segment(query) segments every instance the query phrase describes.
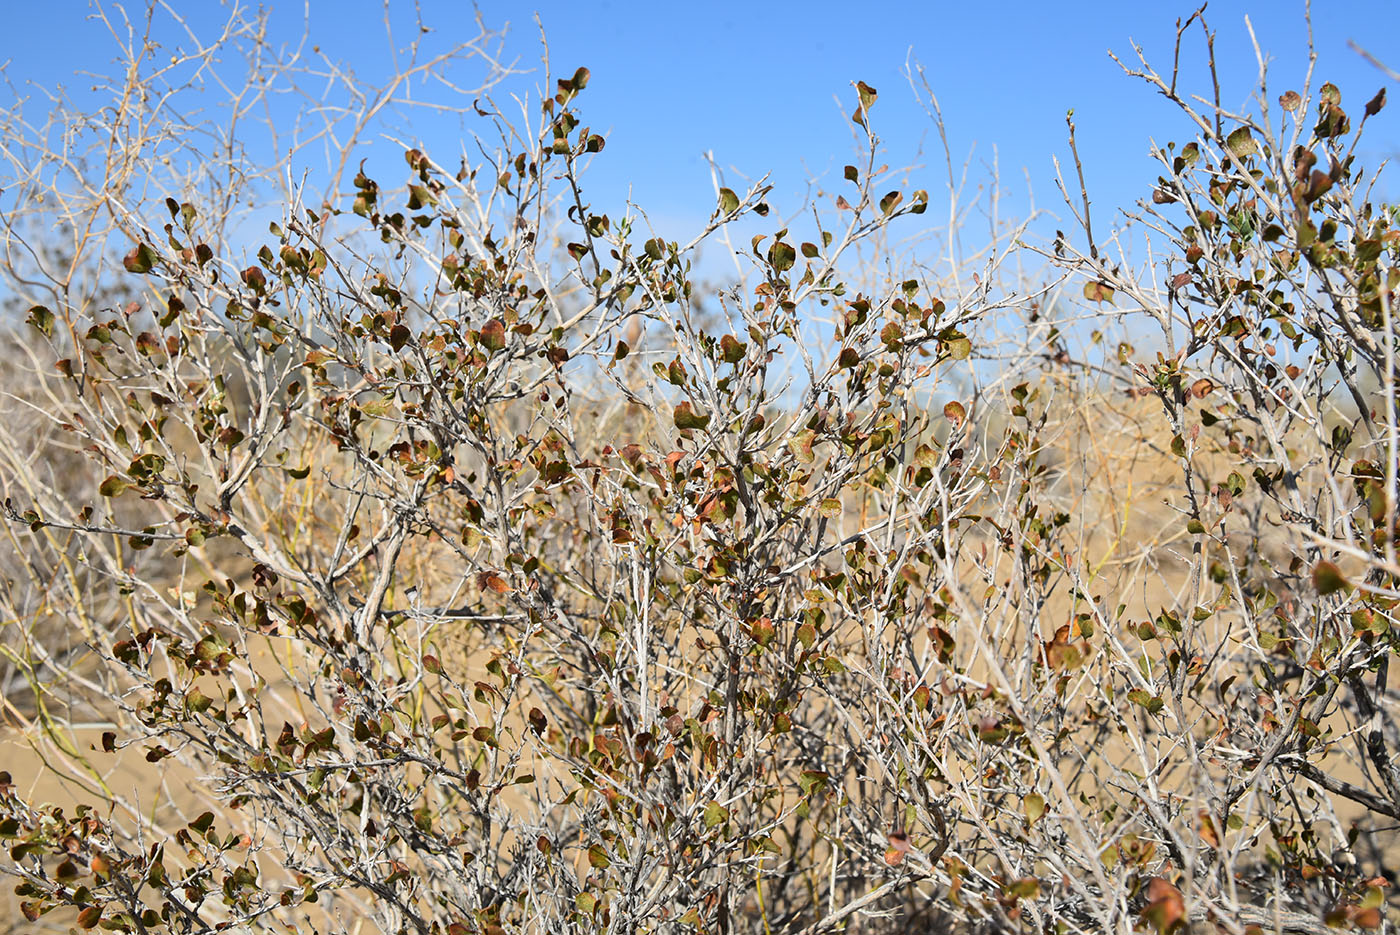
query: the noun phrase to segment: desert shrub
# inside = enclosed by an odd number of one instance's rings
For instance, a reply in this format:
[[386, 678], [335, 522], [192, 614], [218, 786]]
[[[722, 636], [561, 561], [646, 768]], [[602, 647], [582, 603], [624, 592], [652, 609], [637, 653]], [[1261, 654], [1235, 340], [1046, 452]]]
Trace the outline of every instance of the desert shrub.
[[[402, 163], [344, 173], [352, 191], [315, 199], [287, 187], [272, 218], [229, 213], [268, 173], [162, 188], [138, 168], [166, 137], [137, 135], [81, 189], [105, 193], [115, 172], [131, 187], [52, 210], [104, 219], [108, 241], [78, 244], [28, 305], [13, 399], [45, 427], [39, 467], [11, 435], [4, 449], [13, 574], [5, 610], [25, 636], [7, 654], [33, 687], [29, 737], [46, 765], [2, 777], [0, 813], [19, 910], [28, 921], [124, 931], [1013, 931], [1309, 931], [1384, 924], [1400, 800], [1394, 692], [1387, 685], [1395, 588], [1394, 209], [1371, 200], [1355, 143], [1384, 95], [1348, 115], [1334, 86], [1288, 93], [1244, 116], [1206, 108], [1143, 63], [1132, 71], [1177, 104], [1184, 120], [1131, 224], [1155, 232], [1150, 263], [1128, 254], [1121, 227], [1094, 227], [1082, 177], [1065, 187], [1080, 228], [1037, 250], [1025, 224], [996, 232], [974, 259], [927, 264], [896, 246], [931, 201], [882, 164], [876, 89], [856, 83], [851, 115], [865, 146], [832, 199], [790, 224], [776, 220], [766, 184], [719, 192], [710, 221], [682, 240], [652, 229], [639, 210], [592, 203], [585, 168], [606, 146], [584, 119], [589, 71], [567, 71], [513, 124], [484, 89], [467, 158], [402, 146]], [[696, 250], [724, 242], [744, 275], [721, 288], [697, 280]], [[39, 616], [81, 622], [82, 641], [36, 624]], [[386, 98], [354, 92], [360, 129]], [[149, 780], [142, 791], [117, 787], [117, 764]], [[289, 62], [249, 86], [296, 79]], [[70, 780], [66, 804], [40, 776]], [[262, 42], [246, 22], [225, 41]], [[165, 81], [134, 62], [129, 82]], [[73, 179], [29, 174], [59, 190]]]

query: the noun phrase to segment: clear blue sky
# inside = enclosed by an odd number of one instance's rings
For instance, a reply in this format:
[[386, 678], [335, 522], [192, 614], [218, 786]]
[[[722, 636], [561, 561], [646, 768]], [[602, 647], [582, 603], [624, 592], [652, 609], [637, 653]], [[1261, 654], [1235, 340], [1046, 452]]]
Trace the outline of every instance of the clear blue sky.
[[[591, 177], [594, 202], [615, 211], [627, 191], [659, 222], [687, 226], [708, 216], [714, 200], [703, 151], [750, 177], [774, 173], [775, 205], [786, 212], [799, 206], [808, 174], [824, 174], [833, 187], [853, 152], [849, 125], [836, 106], [853, 101], [852, 80], [863, 79], [881, 92], [873, 120], [892, 166], [920, 160], [929, 167], [914, 181], [937, 197], [944, 178], [934, 129], [916, 105], [902, 73], [907, 59], [923, 63], [943, 107], [956, 162], [973, 155], [975, 183], [996, 152], [1006, 187], [1019, 196], [1028, 171], [1039, 207], [1059, 210], [1050, 156], [1067, 159], [1065, 112], [1074, 107], [1081, 150], [1097, 211], [1146, 195], [1157, 172], [1147, 156], [1148, 140], [1185, 139], [1190, 131], [1150, 89], [1122, 74], [1107, 52], [1133, 62], [1132, 41], [1139, 42], [1159, 69], [1169, 69], [1175, 20], [1196, 8], [1189, 2], [923, 2], [763, 3], [508, 2], [481, 0], [487, 25], [511, 24], [508, 52], [524, 66], [538, 68], [538, 35], [530, 14], [539, 10], [558, 74], [586, 64], [593, 78], [582, 104], [585, 120], [610, 140]], [[1244, 109], [1257, 72], [1244, 17], [1250, 15], [1260, 44], [1272, 58], [1272, 94], [1300, 85], [1307, 54], [1302, 0], [1213, 2], [1206, 11], [1217, 38], [1224, 104]], [[111, 41], [89, 20], [86, 0], [8, 4], [8, 40], [0, 48], [11, 82], [69, 83], [74, 69], [109, 67]], [[1351, 38], [1400, 71], [1400, 1], [1320, 0], [1313, 5], [1319, 81], [1330, 80], [1342, 87], [1344, 107], [1354, 113], [1388, 79], [1346, 47]], [[310, 0], [311, 39], [367, 76], [386, 69], [382, 4], [365, 0]], [[443, 43], [472, 25], [472, 6], [459, 0], [422, 0], [423, 17]], [[1400, 154], [1400, 88], [1391, 88], [1391, 105], [1372, 124], [1362, 158]], [[461, 125], [421, 115], [411, 130], [435, 152], [456, 151]], [[1193, 30], [1185, 46], [1183, 86], [1205, 94], [1201, 34]], [[210, 0], [171, 0], [197, 31], [220, 23], [223, 6]], [[294, 39], [303, 4], [271, 0], [277, 26]], [[411, 2], [391, 0], [391, 17], [405, 28], [414, 15]], [[1018, 197], [1004, 207], [1010, 213], [1025, 212], [1026, 202]]]

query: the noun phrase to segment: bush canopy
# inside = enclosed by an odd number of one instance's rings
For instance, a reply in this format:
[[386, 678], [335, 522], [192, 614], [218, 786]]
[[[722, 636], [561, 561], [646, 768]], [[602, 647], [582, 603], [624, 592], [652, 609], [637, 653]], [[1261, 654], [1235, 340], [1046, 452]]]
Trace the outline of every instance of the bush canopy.
[[[567, 70], [524, 106], [497, 99], [499, 37], [487, 29], [443, 56], [413, 51], [382, 87], [338, 67], [268, 54], [260, 16], [238, 8], [219, 37], [168, 63], [136, 40], [96, 110], [56, 96], [48, 123], [5, 113], [4, 278], [12, 311], [1, 439], [4, 705], [28, 752], [0, 776], [0, 827], [19, 931], [91, 929], [128, 933], [885, 932], [1319, 932], [1395, 925], [1400, 850], [1400, 695], [1387, 681], [1397, 630], [1397, 211], [1356, 149], [1386, 92], [1352, 101], [1330, 82], [1259, 91], [1246, 114], [1222, 109], [1218, 81], [1125, 63], [1125, 76], [1176, 107], [1137, 205], [1095, 214], [1069, 116], [1061, 230], [1040, 241], [1041, 216], [966, 230], [999, 183], [969, 201], [951, 164], [943, 191], [913, 187], [927, 172], [886, 167], [877, 89], [857, 81], [847, 103], [860, 148], [834, 187], [782, 221], [767, 182], [717, 190], [709, 221], [682, 235], [655, 229], [642, 209], [590, 199], [587, 166], [610, 155], [587, 119], [589, 70]], [[461, 153], [400, 144], [401, 163], [357, 166], [351, 153], [423, 76], [476, 67]], [[259, 110], [274, 94], [315, 87], [296, 133]], [[321, 194], [298, 173], [318, 146], [331, 154]], [[1200, 12], [1177, 25], [1177, 44], [1210, 40]], [[941, 132], [937, 102], [915, 68], [909, 85]]]

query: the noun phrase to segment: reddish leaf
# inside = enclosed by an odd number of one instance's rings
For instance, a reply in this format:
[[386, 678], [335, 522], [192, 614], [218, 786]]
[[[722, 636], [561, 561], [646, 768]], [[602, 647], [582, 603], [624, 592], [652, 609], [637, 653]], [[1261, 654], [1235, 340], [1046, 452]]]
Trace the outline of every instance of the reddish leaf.
[[1314, 568], [1312, 574], [1313, 585], [1319, 594], [1325, 596], [1341, 591], [1349, 591], [1352, 586], [1337, 566], [1329, 561], [1320, 561]]
[[1142, 920], [1154, 927], [1158, 933], [1166, 933], [1185, 917], [1185, 906], [1180, 890], [1162, 877], [1153, 877], [1149, 883], [1146, 895], [1148, 904], [1142, 913]]

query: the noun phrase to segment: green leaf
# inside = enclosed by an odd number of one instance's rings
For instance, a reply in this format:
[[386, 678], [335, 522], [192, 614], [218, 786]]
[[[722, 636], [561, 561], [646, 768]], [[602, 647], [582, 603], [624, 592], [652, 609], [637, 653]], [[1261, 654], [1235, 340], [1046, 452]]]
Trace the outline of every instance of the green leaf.
[[1032, 825], [1043, 816], [1046, 810], [1044, 798], [1040, 794], [1033, 793], [1026, 796], [1023, 800], [1023, 807], [1026, 817], [1026, 821], [1028, 825]]
[[144, 274], [150, 272], [154, 265], [157, 257], [153, 250], [145, 243], [139, 243], [123, 258], [123, 264], [127, 271], [138, 274]]
[[783, 272], [792, 268], [795, 263], [796, 255], [795, 249], [789, 244], [779, 241], [770, 248], [768, 256], [770, 264], [777, 272]]
[[132, 485], [128, 484], [125, 480], [115, 475], [111, 475], [104, 480], [99, 487], [99, 494], [104, 497], [112, 498], [118, 496]]
[[213, 699], [205, 695], [197, 688], [193, 688], [187, 694], [185, 700], [185, 705], [187, 710], [201, 713], [209, 709], [213, 703]]
[[27, 322], [36, 328], [47, 337], [52, 337], [54, 326], [54, 315], [48, 308], [40, 305], [36, 305], [30, 308]]
[[970, 357], [972, 350], [972, 346], [969, 339], [963, 336], [959, 336], [945, 342], [945, 347], [950, 357], [956, 360], [964, 360]]
[[840, 500], [836, 498], [826, 498], [821, 501], [819, 511], [822, 516], [828, 518], [835, 518], [840, 516], [842, 512], [842, 504]]
[[1114, 294], [1114, 289], [1106, 283], [1097, 281], [1093, 281], [1084, 283], [1083, 294], [1086, 299], [1097, 303], [1112, 302]]
[[866, 120], [867, 115], [877, 98], [877, 92], [875, 88], [862, 81], [857, 82], [858, 106], [852, 118], [855, 122], [863, 127], [867, 125]]
[[711, 415], [695, 412], [689, 402], [685, 401], [676, 406], [673, 415], [673, 421], [676, 427], [683, 430], [694, 429], [705, 429], [711, 420]]
[[139, 480], [145, 477], [153, 477], [165, 469], [165, 459], [163, 455], [158, 455], [152, 450], [143, 455], [136, 456], [126, 468], [126, 476]]
[[704, 827], [708, 830], [727, 821], [729, 817], [729, 811], [718, 803], [714, 801], [710, 801], [704, 809], [703, 819]]
[[1162, 709], [1164, 703], [1161, 699], [1141, 689], [1135, 689], [1128, 692], [1127, 696], [1129, 700], [1145, 709], [1151, 714], [1155, 714]]
[[1240, 158], [1257, 153], [1258, 147], [1248, 127], [1242, 126], [1230, 133], [1226, 141], [1226, 148], [1229, 153], [1236, 158]]
[[816, 438], [816, 432], [810, 428], [796, 434], [787, 444], [797, 460], [805, 464], [812, 464], [816, 458], [813, 448]]
[[392, 398], [378, 397], [367, 401], [360, 405], [360, 410], [366, 415], [377, 418], [383, 417], [389, 414], [393, 409], [393, 402]]
[[738, 210], [740, 201], [736, 193], [732, 190], [728, 188], [721, 188], [719, 194], [720, 214], [726, 216], [733, 213]]
[[810, 796], [815, 792], [822, 790], [827, 785], [829, 777], [826, 772], [818, 770], [803, 770], [799, 777], [799, 786], [804, 796]]
[[723, 360], [728, 363], [735, 364], [743, 360], [747, 349], [747, 345], [739, 341], [733, 335], [726, 334], [721, 339], [720, 343]]
[[891, 191], [884, 196], [879, 203], [879, 207], [882, 213], [887, 216], [892, 213], [903, 199], [902, 193], [895, 191]]
[[1039, 881], [1033, 878], [1027, 877], [1018, 880], [1011, 884], [1007, 891], [1009, 895], [1017, 899], [1033, 899], [1039, 896], [1041, 890]]

